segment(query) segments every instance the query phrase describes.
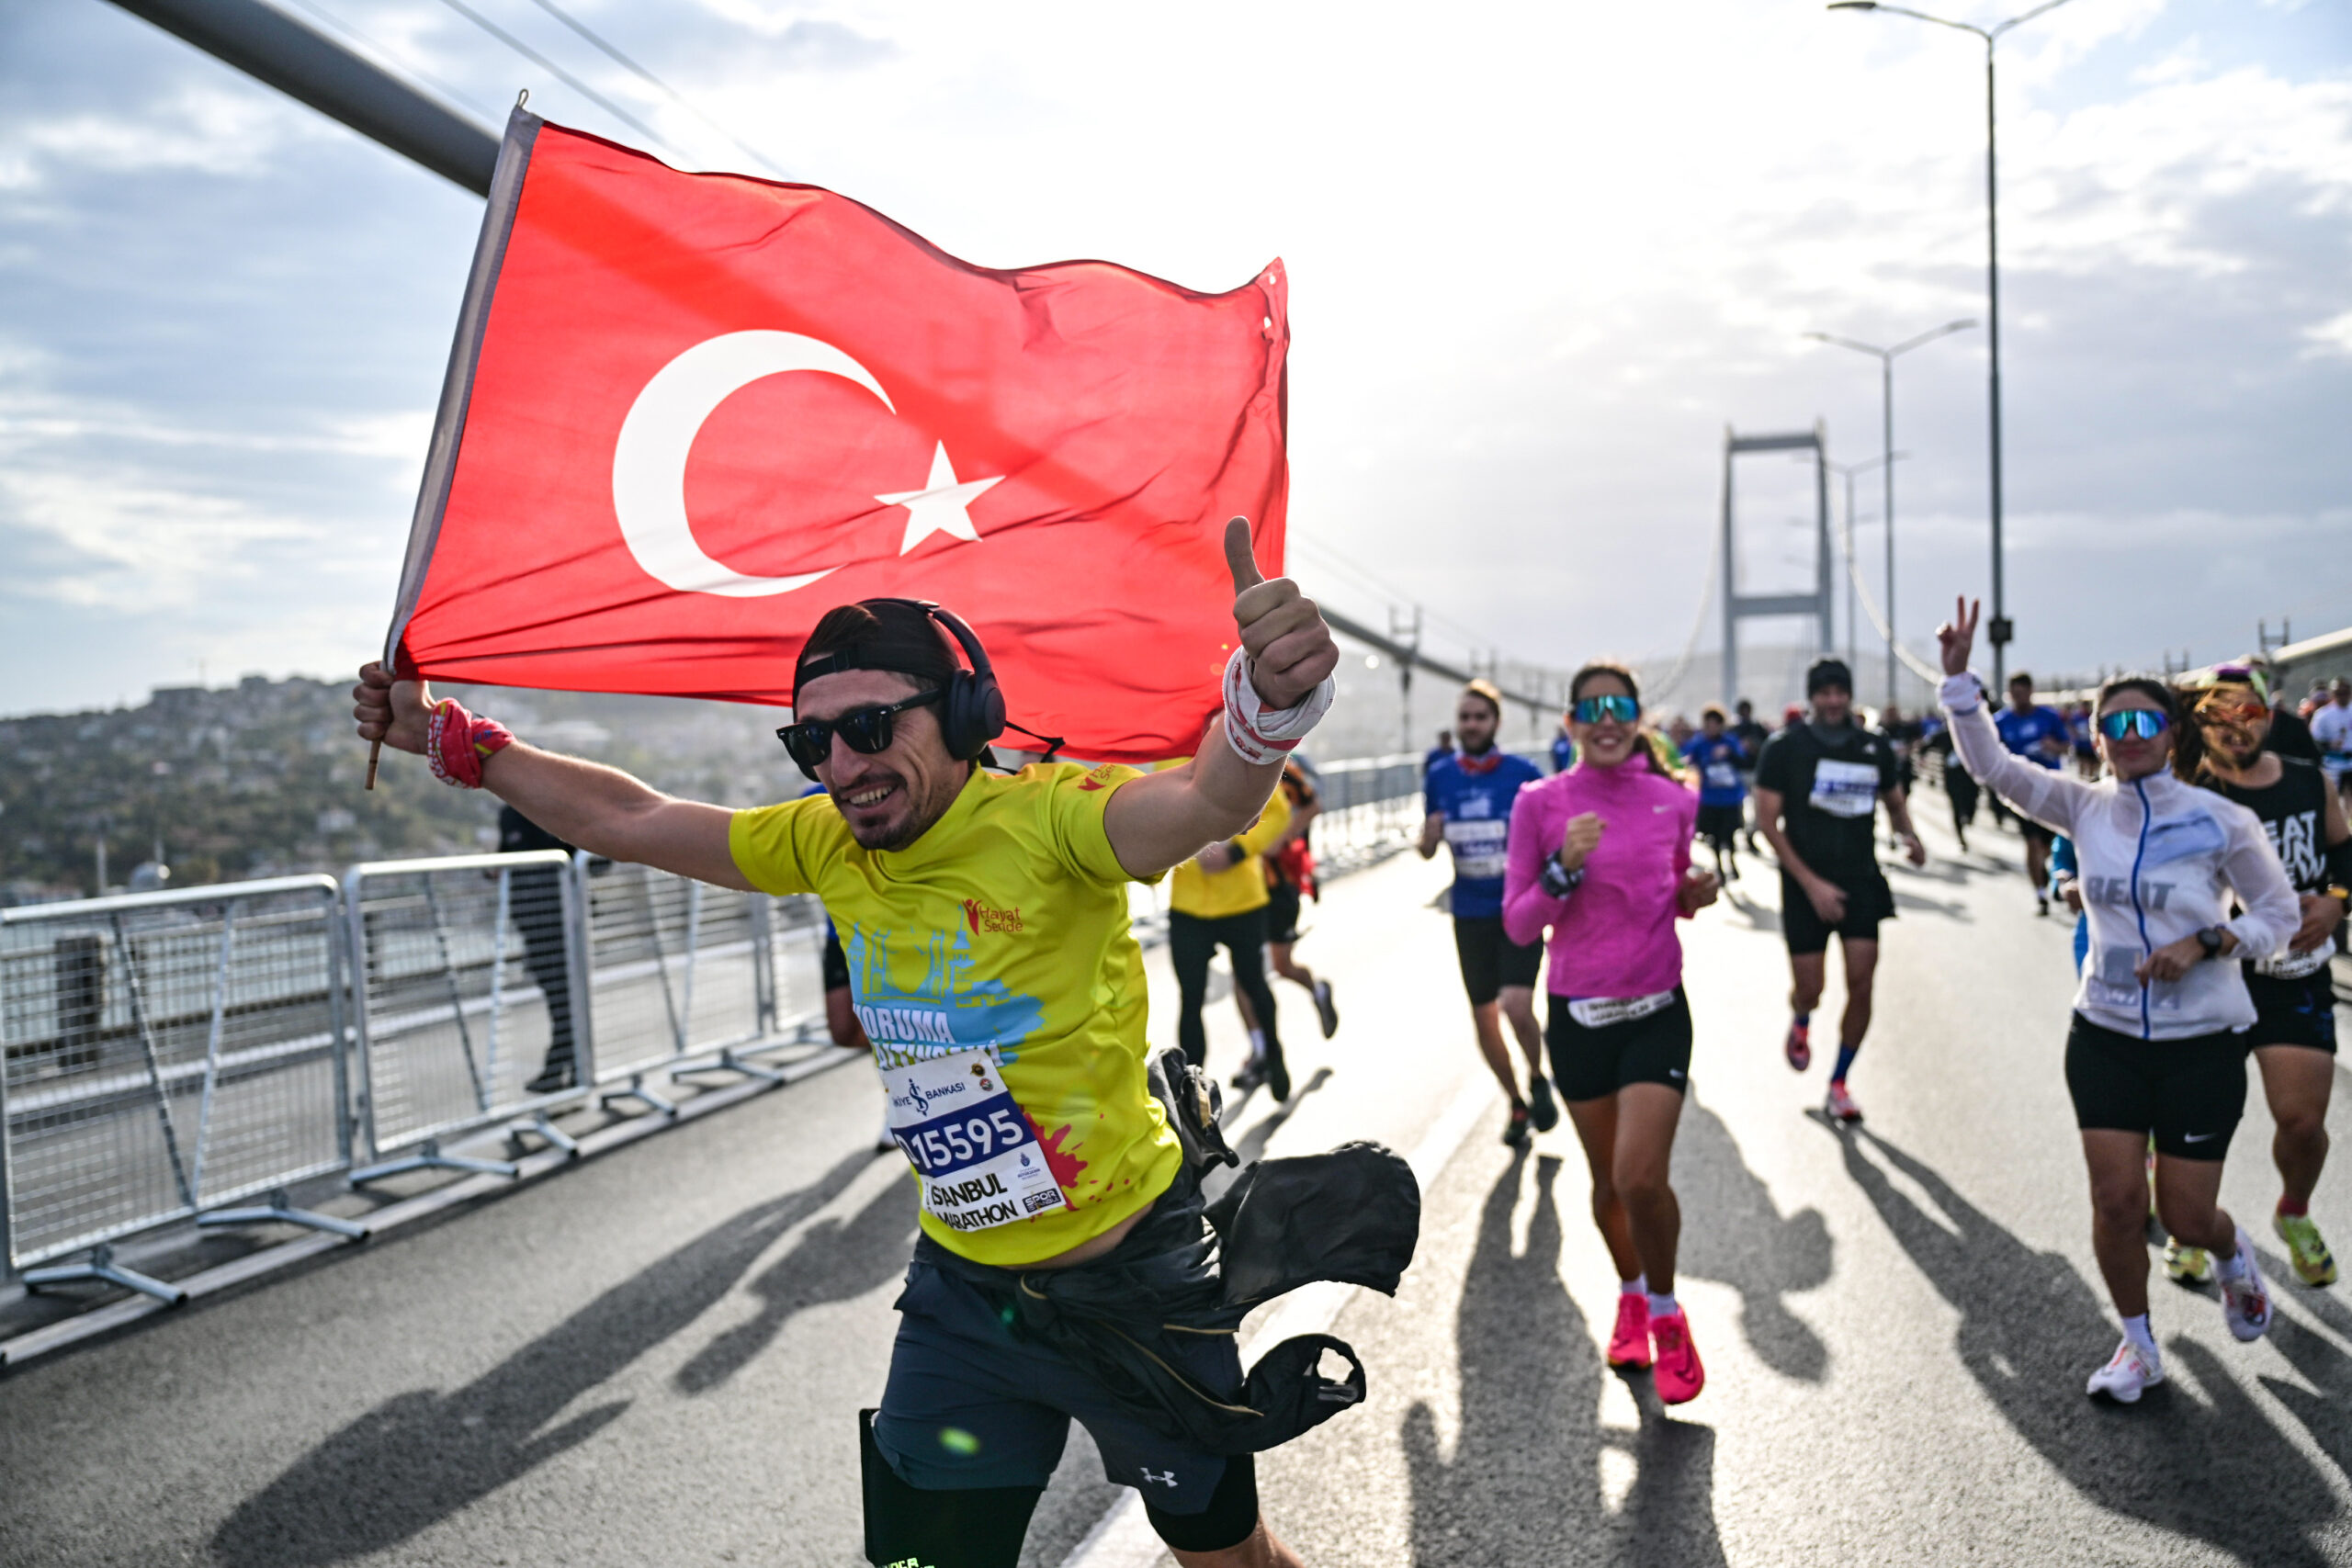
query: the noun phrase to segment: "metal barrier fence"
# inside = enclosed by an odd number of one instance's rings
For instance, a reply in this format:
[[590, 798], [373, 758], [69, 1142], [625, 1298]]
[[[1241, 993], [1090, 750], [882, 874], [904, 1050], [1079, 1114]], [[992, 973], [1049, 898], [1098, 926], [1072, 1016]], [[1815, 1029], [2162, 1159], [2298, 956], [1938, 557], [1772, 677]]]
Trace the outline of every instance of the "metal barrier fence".
[[[0, 910], [0, 1225], [7, 1265], [31, 1286], [96, 1278], [175, 1301], [179, 1292], [113, 1263], [112, 1242], [168, 1222], [233, 1223], [270, 1217], [357, 1235], [349, 1223], [290, 1208], [284, 1190], [294, 1183], [348, 1168], [353, 1150], [345, 1078], [343, 957], [332, 877], [310, 876]], [[86, 1264], [33, 1267], [79, 1251], [91, 1255]]]
[[619, 864], [582, 854], [573, 868], [580, 901], [588, 913], [586, 941], [592, 1012], [603, 1035], [593, 1077], [599, 1086], [626, 1083], [605, 1099], [632, 1098], [665, 1113], [675, 1108], [647, 1080], [695, 1059], [755, 1077], [779, 1079], [780, 1074], [745, 1060], [741, 1053], [772, 1032], [774, 1018], [774, 953], [770, 931], [774, 898], [725, 889], [636, 864]]
[[1401, 848], [1419, 827], [1424, 760], [1407, 753], [1325, 763], [1317, 773], [1322, 811], [1313, 829], [1317, 858], [1338, 870], [1351, 869]]
[[444, 1154], [441, 1141], [502, 1123], [569, 1149], [572, 1143], [548, 1117], [551, 1109], [583, 1099], [594, 1055], [572, 858], [550, 850], [362, 863], [349, 869], [343, 886], [354, 966], [354, 1021], [362, 1071], [361, 1117], [368, 1165], [353, 1176], [360, 1183], [425, 1167], [513, 1173], [513, 1164]]

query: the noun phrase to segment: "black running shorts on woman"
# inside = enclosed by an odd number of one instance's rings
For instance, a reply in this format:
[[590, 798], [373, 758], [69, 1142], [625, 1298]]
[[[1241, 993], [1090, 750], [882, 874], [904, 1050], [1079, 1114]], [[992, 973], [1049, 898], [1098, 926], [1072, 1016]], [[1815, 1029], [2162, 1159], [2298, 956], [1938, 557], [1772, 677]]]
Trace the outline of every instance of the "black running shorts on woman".
[[2158, 1152], [2177, 1158], [2217, 1161], [2223, 1159], [2245, 1103], [2247, 1033], [2226, 1031], [2174, 1041], [2144, 1041], [2099, 1026], [2075, 1012], [2066, 1040], [2065, 1074], [2079, 1128], [2152, 1134]]
[[1633, 1083], [1654, 1083], [1686, 1093], [1694, 1031], [1684, 988], [1678, 985], [1669, 1002], [1645, 1015], [1593, 1027], [1576, 1019], [1577, 1001], [1555, 994], [1551, 996], [1546, 1036], [1555, 1083], [1562, 1098], [1571, 1103], [1605, 1098]]

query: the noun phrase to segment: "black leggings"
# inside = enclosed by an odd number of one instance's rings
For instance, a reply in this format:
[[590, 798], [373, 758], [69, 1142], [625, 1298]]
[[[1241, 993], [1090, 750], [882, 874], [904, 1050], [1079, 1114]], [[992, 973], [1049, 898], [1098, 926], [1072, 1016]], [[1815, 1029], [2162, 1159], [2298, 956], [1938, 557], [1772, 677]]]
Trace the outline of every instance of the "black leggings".
[[1247, 998], [1271, 1052], [1279, 1051], [1275, 1000], [1263, 968], [1263, 948], [1267, 935], [1267, 912], [1263, 908], [1212, 919], [1172, 911], [1170, 917], [1170, 950], [1181, 993], [1180, 1044], [1191, 1064], [1205, 1067], [1205, 1033], [1203, 1016], [1210, 962], [1216, 948], [1222, 944], [1229, 954], [1237, 987]]

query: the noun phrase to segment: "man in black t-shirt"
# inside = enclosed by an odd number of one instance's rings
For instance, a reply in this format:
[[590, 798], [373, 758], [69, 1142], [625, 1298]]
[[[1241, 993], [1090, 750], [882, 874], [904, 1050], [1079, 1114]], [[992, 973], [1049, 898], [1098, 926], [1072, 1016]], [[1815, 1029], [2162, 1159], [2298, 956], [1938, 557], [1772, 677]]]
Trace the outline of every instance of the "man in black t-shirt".
[[1809, 1016], [1824, 992], [1826, 946], [1832, 933], [1842, 941], [1847, 990], [1837, 1063], [1828, 1085], [1825, 1109], [1833, 1119], [1852, 1123], [1861, 1119], [1845, 1081], [1871, 1021], [1878, 925], [1894, 914], [1891, 890], [1875, 859], [1875, 819], [1881, 800], [1914, 865], [1925, 863], [1926, 852], [1912, 828], [1894, 748], [1886, 736], [1852, 721], [1850, 672], [1840, 660], [1824, 658], [1807, 671], [1808, 717], [1772, 735], [1758, 761], [1756, 781], [1757, 820], [1781, 864], [1781, 920], [1792, 968], [1792, 1021], [1783, 1050], [1792, 1067], [1801, 1073], [1810, 1065]]

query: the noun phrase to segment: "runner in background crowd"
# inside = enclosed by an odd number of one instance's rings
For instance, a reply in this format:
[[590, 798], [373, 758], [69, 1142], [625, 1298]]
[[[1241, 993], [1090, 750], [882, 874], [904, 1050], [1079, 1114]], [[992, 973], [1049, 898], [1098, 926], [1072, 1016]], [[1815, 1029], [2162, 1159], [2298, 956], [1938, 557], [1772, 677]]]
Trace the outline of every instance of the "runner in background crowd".
[[1940, 776], [1951, 811], [1955, 837], [1963, 854], [1968, 849], [1966, 831], [1975, 819], [1980, 799], [1980, 785], [1956, 760], [1950, 726], [1939, 717], [1930, 719], [1924, 747], [1942, 758]]
[[[1979, 608], [1963, 601], [1938, 633], [1946, 676], [1941, 694], [1963, 765], [2026, 814], [2073, 838], [2091, 936], [2067, 1036], [2065, 1071], [2090, 1179], [2094, 1248], [2124, 1332], [2115, 1354], [2087, 1380], [2087, 1393], [2131, 1404], [2166, 1376], [2148, 1320], [2145, 1148], [2154, 1135], [2158, 1207], [2169, 1230], [2186, 1243], [2215, 1251], [2225, 1323], [2242, 1342], [2267, 1330], [2272, 1310], [2249, 1236], [2217, 1202], [2223, 1160], [2245, 1099], [2245, 1031], [2257, 1020], [2238, 961], [2280, 953], [2300, 926], [2301, 908], [2256, 818], [2249, 809], [2185, 784], [2169, 771], [2180, 719], [2176, 694], [2153, 677], [2121, 677], [2104, 683], [2096, 710], [2108, 777], [2090, 784], [2019, 758], [2002, 744], [1967, 667]], [[2228, 919], [2233, 891], [2245, 910]]]
[[1283, 837], [1290, 817], [1288, 795], [1278, 787], [1254, 824], [1232, 840], [1211, 844], [1174, 869], [1170, 881], [1169, 939], [1170, 962], [1180, 987], [1179, 1042], [1194, 1066], [1207, 1067], [1204, 1016], [1210, 964], [1218, 946], [1227, 953], [1237, 994], [1246, 998], [1250, 1057], [1233, 1080], [1238, 1089], [1266, 1083], [1277, 1101], [1287, 1101], [1292, 1086], [1279, 1039], [1274, 998], [1264, 971], [1271, 897], [1262, 855]]
[[1843, 951], [1847, 999], [1839, 1028], [1839, 1049], [1825, 1098], [1825, 1112], [1837, 1122], [1858, 1122], [1862, 1115], [1849, 1089], [1848, 1077], [1871, 1023], [1879, 925], [1895, 915], [1891, 890], [1876, 860], [1874, 822], [1882, 800], [1913, 864], [1925, 864], [1926, 851], [1914, 832], [1890, 741], [1852, 719], [1850, 672], [1841, 660], [1824, 658], [1806, 671], [1811, 716], [1775, 734], [1767, 743], [1757, 771], [1757, 818], [1781, 864], [1781, 922], [1792, 972], [1792, 1020], [1784, 1043], [1786, 1060], [1800, 1074], [1811, 1065], [1810, 1021], [1826, 986], [1826, 953], [1831, 936], [1838, 937]]
[[1424, 777], [1442, 762], [1454, 754], [1454, 736], [1452, 730], [1441, 728], [1437, 733], [1437, 744], [1424, 755]]
[[[1893, 746], [1896, 760], [1897, 782], [1907, 798], [1916, 786], [1917, 772], [1914, 756], [1922, 737], [1922, 726], [1917, 721], [1906, 718], [1895, 703], [1890, 701], [1883, 712], [1879, 728]], [[1900, 850], [1903, 846], [1899, 838], [1890, 832], [1889, 847]]]
[[2101, 766], [2094, 739], [2094, 726], [2090, 704], [2078, 702], [2065, 709], [2069, 742], [2078, 775], [2087, 782], [2095, 782], [2099, 775]]
[[[1288, 824], [1263, 857], [1269, 897], [1267, 910], [1267, 955], [1272, 974], [1306, 988], [1316, 1007], [1322, 1036], [1328, 1040], [1335, 1033], [1338, 1019], [1331, 985], [1293, 959], [1304, 897], [1320, 900], [1309, 829], [1322, 810], [1317, 791], [1304, 766], [1295, 758], [1285, 763], [1280, 787], [1291, 810]], [[1236, 987], [1235, 999], [1245, 1028], [1254, 1042], [1261, 1037], [1246, 992]], [[1251, 1088], [1264, 1077], [1261, 1056], [1234, 1078], [1237, 1088]]]
[[[2224, 666], [2196, 681], [2182, 695], [2193, 717], [2176, 745], [2174, 766], [2179, 775], [2251, 810], [2259, 821], [2298, 896], [2301, 923], [2279, 953], [2244, 965], [2245, 982], [2257, 1017], [2247, 1033], [2276, 1127], [2272, 1154], [2282, 1182], [2272, 1226], [2287, 1245], [2295, 1272], [2309, 1285], [2333, 1284], [2337, 1269], [2308, 1210], [2329, 1148], [2325, 1120], [2331, 1096], [2336, 1045], [2330, 968], [2352, 881], [2352, 830], [2347, 830], [2344, 804], [2313, 763], [2265, 750], [2271, 712], [2264, 677], [2245, 666]], [[2171, 1277], [2202, 1281], [2211, 1277], [2206, 1250], [2168, 1238], [2165, 1261]]]
[[[1532, 761], [1503, 752], [1496, 740], [1502, 699], [1491, 682], [1474, 679], [1461, 693], [1454, 721], [1464, 749], [1430, 768], [1426, 782], [1426, 816], [1417, 848], [1423, 859], [1431, 858], [1442, 842], [1453, 852], [1454, 874], [1450, 901], [1459, 967], [1469, 999], [1480, 1051], [1511, 1101], [1504, 1141], [1515, 1146], [1556, 1124], [1559, 1113], [1543, 1070], [1543, 1040], [1533, 1011], [1533, 991], [1543, 957], [1541, 942], [1513, 942], [1505, 933], [1502, 912], [1510, 816], [1520, 789], [1544, 776]], [[1506, 1017], [1528, 1064], [1529, 1089], [1523, 1097], [1501, 1027]]]
[[1567, 721], [1564, 718], [1550, 745], [1549, 750], [1555, 774], [1567, 771], [1576, 761], [1577, 750]]
[[[1728, 731], [1739, 744], [1745, 760], [1741, 765], [1747, 789], [1747, 794], [1752, 803], [1755, 770], [1770, 731], [1756, 719], [1751, 701], [1744, 696], [1735, 702], [1733, 721]], [[1756, 838], [1757, 828], [1751, 804], [1745, 837], [1747, 850], [1752, 855], [1759, 853]]]
[[[2021, 671], [2008, 679], [2008, 705], [1995, 720], [2002, 743], [2012, 752], [2051, 771], [2061, 769], [2068, 744], [2066, 721], [2053, 709], [2034, 702], [2034, 683], [2031, 675]], [[2047, 826], [2022, 816], [2018, 820], [2025, 846], [2027, 876], [2034, 890], [2038, 915], [2049, 913], [2048, 857], [2053, 834]]]
[[1709, 704], [1702, 709], [1701, 732], [1682, 747], [1682, 754], [1698, 774], [1699, 785], [1696, 832], [1710, 843], [1718, 881], [1737, 880], [1736, 839], [1744, 821], [1745, 803], [1748, 794], [1747, 771], [1753, 763], [1735, 736], [1728, 731], [1725, 713], [1718, 704]]
[[[1670, 1154], [1689, 1077], [1693, 1032], [1674, 922], [1715, 900], [1716, 880], [1690, 863], [1698, 805], [1690, 790], [1660, 769], [1640, 733], [1641, 708], [1633, 672], [1616, 664], [1591, 663], [1571, 680], [1571, 718], [1583, 759], [1574, 769], [1523, 789], [1512, 808], [1504, 919], [1508, 937], [1539, 942], [1550, 929], [1549, 1039], [1553, 1072], [1589, 1164], [1593, 1214], [1620, 1279], [1619, 1308], [1607, 1358], [1617, 1368], [1652, 1367], [1662, 1404], [1685, 1404], [1703, 1388], [1704, 1371], [1674, 1287], [1682, 1215], [1669, 1179]], [[1710, 707], [1707, 720], [1725, 748], [1721, 709]]]
[[2338, 676], [2329, 686], [2329, 699], [2325, 705], [2315, 707], [2307, 727], [2328, 781], [2339, 795], [2352, 790], [2352, 679]]

